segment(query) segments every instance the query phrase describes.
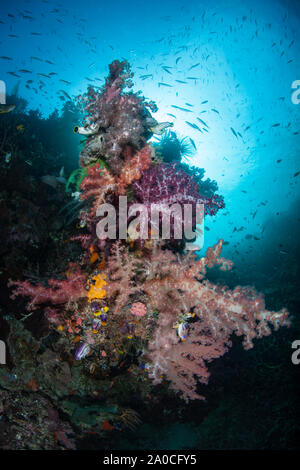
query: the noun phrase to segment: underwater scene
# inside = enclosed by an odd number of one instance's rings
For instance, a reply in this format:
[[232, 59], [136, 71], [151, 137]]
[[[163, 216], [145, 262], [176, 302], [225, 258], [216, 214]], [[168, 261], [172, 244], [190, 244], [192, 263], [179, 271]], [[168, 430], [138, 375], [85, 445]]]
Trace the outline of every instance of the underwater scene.
[[131, 463], [112, 456], [144, 451], [178, 451], [189, 460], [156, 463], [196, 464], [191, 457], [196, 451], [239, 450], [299, 450], [300, 338], [299, 296], [300, 212], [300, 2], [295, 0], [207, 1], [202, 0], [104, 1], [14, 0], [0, 4], [0, 449], [7, 451], [108, 451], [110, 464]]

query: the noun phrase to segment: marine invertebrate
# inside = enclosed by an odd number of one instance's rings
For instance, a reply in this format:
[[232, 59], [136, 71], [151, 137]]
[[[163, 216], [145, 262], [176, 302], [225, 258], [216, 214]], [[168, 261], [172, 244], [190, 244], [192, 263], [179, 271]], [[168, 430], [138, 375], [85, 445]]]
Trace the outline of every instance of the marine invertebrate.
[[123, 150], [126, 145], [130, 145], [133, 149], [138, 150], [145, 146], [147, 140], [151, 135], [151, 129], [158, 124], [152, 117], [148, 109], [155, 111], [157, 109], [153, 102], [146, 103], [143, 97], [131, 92], [124, 93], [125, 88], [131, 88], [133, 84], [131, 79], [132, 75], [128, 62], [114, 61], [109, 68], [110, 72], [105, 84], [100, 93], [90, 86], [86, 95], [81, 96], [78, 100], [87, 113], [84, 125], [100, 131], [88, 136], [86, 143], [81, 153], [80, 160], [81, 167], [87, 165], [99, 158], [103, 158], [107, 161], [112, 172], [117, 174], [121, 170], [123, 163], [121, 155]]
[[81, 196], [82, 199], [92, 199], [92, 206], [88, 213], [89, 219], [95, 217], [97, 209], [104, 202], [107, 195], [111, 193], [117, 194], [125, 194], [126, 187], [141, 177], [141, 172], [150, 167], [152, 152], [151, 146], [146, 146], [138, 152], [133, 152], [131, 148], [127, 146], [124, 150], [124, 164], [120, 172], [119, 176], [113, 174], [106, 168], [102, 168], [98, 162], [87, 169], [87, 175], [83, 180], [81, 184], [82, 195]]
[[199, 192], [199, 188], [196, 181], [193, 176], [187, 173], [177, 164], [174, 163], [169, 165], [165, 164], [161, 164], [153, 166], [148, 170], [143, 171], [140, 180], [133, 183], [136, 199], [146, 205], [153, 203], [170, 204], [177, 202], [182, 204], [186, 203], [195, 204], [196, 202], [205, 204], [205, 214], [214, 215], [220, 208], [224, 207], [224, 202], [221, 196], [215, 195], [209, 198], [202, 196]]
[[52, 305], [62, 305], [67, 303], [68, 301], [77, 299], [86, 295], [85, 284], [87, 277], [76, 264], [70, 263], [67, 273], [67, 279], [48, 279], [48, 286], [45, 286], [40, 283], [33, 285], [28, 280], [22, 281], [14, 281], [10, 280], [9, 287], [15, 287], [10, 298], [14, 299], [18, 296], [30, 297], [30, 301], [27, 305], [27, 310], [32, 310], [36, 309], [41, 305], [49, 304]]
[[[227, 351], [231, 344], [230, 338], [232, 333], [243, 337], [243, 344], [245, 349], [253, 348], [253, 339], [271, 334], [270, 325], [276, 330], [281, 326], [290, 326], [287, 309], [282, 309], [278, 312], [266, 311], [263, 296], [250, 287], [237, 287], [232, 290], [211, 283], [205, 279], [207, 267], [211, 268], [215, 265], [219, 265], [223, 270], [231, 269], [232, 263], [220, 257], [222, 245], [221, 240], [214, 247], [208, 250], [206, 256], [197, 261], [193, 256], [180, 261], [171, 253], [159, 253], [159, 262], [164, 265], [164, 272], [161, 271], [157, 263], [151, 265], [152, 270], [147, 272], [150, 279], [143, 284], [143, 289], [147, 294], [153, 307], [160, 311], [158, 323], [154, 334], [148, 345], [149, 349], [147, 356], [152, 363], [149, 374], [155, 383], [160, 383], [164, 376], [170, 383], [172, 388], [179, 393], [186, 400], [201, 398], [196, 391], [196, 378], [201, 382], [207, 384], [210, 373], [207, 366], [210, 361], [221, 356]], [[191, 311], [195, 312], [195, 317], [189, 326], [188, 332], [183, 342], [180, 334], [173, 329], [174, 321], [184, 313]]]
[[147, 309], [145, 305], [141, 302], [136, 302], [132, 304], [130, 311], [131, 314], [137, 317], [142, 317], [147, 314]]
[[[153, 204], [158, 204], [161, 210], [160, 219], [161, 222], [164, 212], [170, 218], [171, 224], [171, 240], [173, 240], [175, 235], [175, 224], [181, 224], [180, 228], [182, 233], [184, 228], [184, 214], [181, 220], [181, 222], [175, 213], [169, 214], [169, 209], [172, 204], [177, 203], [183, 208], [186, 203], [192, 208], [192, 226], [196, 227], [196, 212], [197, 204], [204, 204], [204, 214], [215, 215], [219, 209], [224, 208], [224, 202], [221, 196], [214, 194], [208, 197], [201, 194], [196, 179], [190, 174], [184, 171], [179, 164], [175, 163], [169, 164], [162, 163], [160, 164], [151, 166], [148, 170], [143, 171], [139, 180], [134, 181], [132, 185], [135, 197], [131, 203], [141, 203], [147, 208], [149, 220], [151, 217], [151, 208]], [[156, 226], [155, 228], [158, 232], [162, 229]]]
[[106, 291], [104, 287], [108, 284], [107, 283], [101, 275], [102, 274], [97, 274], [88, 280], [88, 291], [87, 293], [88, 301], [91, 302], [98, 299], [102, 299], [106, 295]]
[[164, 133], [159, 142], [153, 144], [157, 155], [166, 163], [170, 163], [175, 161], [180, 162], [182, 158], [191, 156], [194, 150], [188, 138], [187, 137], [179, 138], [176, 132], [168, 130]]

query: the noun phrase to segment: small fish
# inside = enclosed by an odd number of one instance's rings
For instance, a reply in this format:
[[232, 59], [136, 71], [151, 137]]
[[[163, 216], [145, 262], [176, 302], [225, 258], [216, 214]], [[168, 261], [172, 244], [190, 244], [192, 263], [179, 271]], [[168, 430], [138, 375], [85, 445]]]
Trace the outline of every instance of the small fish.
[[292, 176], [297, 177], [300, 173], [300, 171], [298, 171]]
[[209, 128], [209, 127], [206, 122], [201, 119], [202, 118], [197, 117], [197, 118], [202, 124], [208, 128]]
[[36, 60], [42, 62], [44, 61], [40, 58], [35, 56], [30, 56], [31, 61], [32, 60]]
[[195, 68], [201, 64], [199, 63], [197, 63], [193, 65], [188, 69], [191, 70]]
[[69, 85], [71, 85], [71, 82], [61, 79], [59, 81], [63, 83], [65, 83]]
[[176, 79], [175, 81], [179, 83], [185, 84], [188, 82]]
[[32, 73], [32, 71], [25, 69], [21, 69], [19, 70], [18, 71], [18, 72], [23, 73]]
[[0, 114], [8, 113], [14, 110], [17, 107], [14, 105], [0, 104]]
[[162, 82], [158, 82], [158, 86], [161, 87], [159, 86], [172, 87], [172, 85]]
[[230, 128], [233, 134], [237, 139], [238, 137], [235, 131], [231, 126]]
[[201, 104], [205, 104], [208, 103], [208, 100], [205, 100], [201, 102]]
[[46, 184], [54, 188], [55, 190], [60, 185], [65, 185], [67, 181], [66, 180], [64, 176], [64, 167], [62, 167], [60, 171], [59, 176], [50, 175], [46, 175], [41, 177], [41, 181], [45, 184]]
[[271, 126], [272, 127], [276, 127], [280, 126], [280, 123], [276, 123]]
[[220, 114], [219, 111], [214, 108], [211, 109], [211, 110], [216, 113], [219, 114]]
[[194, 141], [190, 136], [189, 138], [195, 150], [197, 150], [197, 148]]
[[151, 77], [153, 78], [153, 74], [145, 74], [147, 75], [142, 75], [139, 77], [143, 80], [144, 80]]
[[72, 99], [69, 94], [65, 91], [64, 90], [60, 90], [61, 93], [63, 93], [63, 95], [71, 101]]
[[172, 105], [170, 106], [176, 109], [180, 109], [179, 110], [187, 112], [193, 112], [189, 109], [188, 109], [174, 105]]
[[193, 123], [188, 122], [190, 121], [185, 121], [189, 126], [193, 128], [198, 130], [198, 131], [202, 132], [200, 128], [195, 124]]
[[21, 124], [17, 126], [16, 129], [20, 132], [24, 131], [24, 127], [25, 128], [23, 124]]
[[187, 125], [188, 124], [190, 127], [195, 128], [195, 125], [194, 124], [189, 122], [190, 121], [185, 121]]
[[161, 122], [163, 123], [158, 123], [150, 128], [151, 131], [155, 134], [160, 135], [164, 133], [165, 129], [169, 127], [173, 127], [175, 125], [171, 122]]
[[10, 57], [4, 56], [0, 56], [1, 59], [6, 60], [14, 60]]
[[[195, 124], [194, 123], [193, 127], [202, 133], [202, 130]], [[207, 132], [208, 132], [208, 131], [207, 130]]]
[[171, 73], [168, 69], [170, 67], [164, 67], [163, 65], [162, 69], [163, 67], [164, 71], [172, 75], [172, 71]]

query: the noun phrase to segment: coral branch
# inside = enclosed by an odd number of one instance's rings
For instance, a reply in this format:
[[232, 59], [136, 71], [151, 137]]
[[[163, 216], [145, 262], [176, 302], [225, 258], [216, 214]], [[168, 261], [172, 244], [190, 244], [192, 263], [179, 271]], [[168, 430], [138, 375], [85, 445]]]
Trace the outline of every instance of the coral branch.
[[64, 280], [54, 279], [49, 279], [47, 287], [41, 284], [34, 285], [27, 281], [10, 281], [8, 285], [11, 287], [15, 287], [10, 297], [14, 299], [18, 296], [30, 297], [30, 301], [27, 305], [27, 310], [32, 310], [37, 309], [41, 304], [61, 305], [66, 304], [68, 301], [77, 299], [86, 295], [85, 286], [86, 278], [86, 274], [81, 272], [80, 268], [71, 262], [68, 269], [68, 278]]

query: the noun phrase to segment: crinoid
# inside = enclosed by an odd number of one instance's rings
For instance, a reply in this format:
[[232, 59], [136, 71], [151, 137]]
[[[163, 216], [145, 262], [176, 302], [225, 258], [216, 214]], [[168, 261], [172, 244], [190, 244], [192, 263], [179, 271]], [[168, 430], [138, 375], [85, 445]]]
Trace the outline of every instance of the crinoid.
[[142, 423], [140, 416], [137, 412], [130, 408], [126, 408], [125, 410], [124, 408], [119, 418], [119, 422], [122, 427], [127, 428], [133, 431]]
[[181, 161], [182, 158], [191, 156], [193, 152], [193, 148], [191, 144], [189, 139], [186, 137], [181, 138], [173, 131], [167, 130], [158, 142], [154, 144], [155, 149], [157, 154], [164, 162], [168, 162]]

